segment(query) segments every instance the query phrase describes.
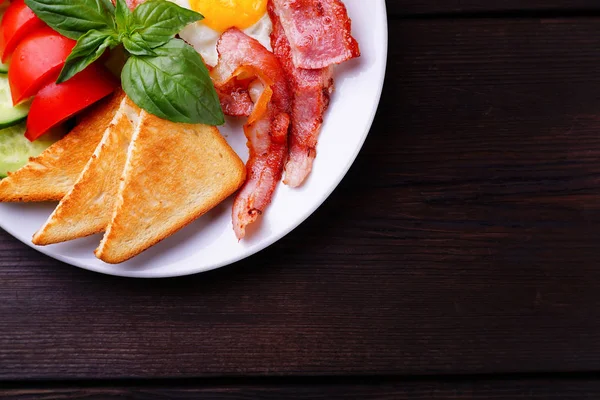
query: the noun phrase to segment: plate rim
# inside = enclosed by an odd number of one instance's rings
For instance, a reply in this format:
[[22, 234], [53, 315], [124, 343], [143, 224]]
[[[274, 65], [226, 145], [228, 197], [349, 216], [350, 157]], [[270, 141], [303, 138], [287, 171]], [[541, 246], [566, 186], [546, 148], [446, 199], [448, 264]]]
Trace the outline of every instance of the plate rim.
[[380, 104], [384, 86], [389, 54], [389, 27], [386, 0], [378, 0], [382, 3], [383, 15], [383, 27], [384, 36], [382, 45], [384, 60], [380, 68], [381, 79], [378, 84], [375, 104], [368, 119], [368, 123], [353, 153], [348, 159], [341, 173], [322, 194], [321, 199], [311, 207], [305, 210], [300, 218], [286, 229], [261, 243], [247, 253], [224, 260], [213, 265], [204, 267], [194, 271], [180, 271], [172, 272], [159, 270], [148, 273], [124, 269], [118, 270], [106, 270], [96, 266], [87, 264], [60, 254], [52, 253], [49, 247], [36, 246], [30, 241], [25, 241], [20, 239], [18, 234], [10, 227], [5, 227], [0, 220], [0, 227], [13, 237], [36, 251], [61, 262], [85, 270], [105, 275], [125, 278], [146, 279], [155, 279], [174, 278], [195, 275], [211, 271], [231, 265], [256, 255], [279, 241], [296, 229], [315, 213], [338, 187], [347, 174], [359, 155], [370, 132]]

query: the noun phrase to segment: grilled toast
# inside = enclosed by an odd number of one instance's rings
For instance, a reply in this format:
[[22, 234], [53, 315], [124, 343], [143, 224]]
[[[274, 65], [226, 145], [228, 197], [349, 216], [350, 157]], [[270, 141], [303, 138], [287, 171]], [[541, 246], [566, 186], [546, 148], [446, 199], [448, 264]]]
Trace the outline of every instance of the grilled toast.
[[33, 243], [37, 245], [47, 245], [72, 240], [102, 232], [105, 230], [110, 221], [119, 187], [120, 179], [124, 169], [128, 150], [141, 110], [127, 97], [123, 98], [114, 118], [74, 186], [61, 201], [46, 223], [33, 237]]
[[125, 94], [119, 90], [109, 99], [105, 100], [88, 113], [72, 131], [62, 139], [51, 146], [37, 157], [30, 159], [29, 163], [0, 181], [0, 202], [28, 202], [59, 201], [67, 194], [77, 180], [101, 140], [106, 129], [110, 124]]
[[244, 164], [220, 134], [216, 127], [175, 123], [163, 120], [142, 110], [128, 153], [114, 212], [103, 239], [95, 254], [102, 261], [114, 264], [126, 261], [173, 234], [207, 212], [236, 191], [244, 183], [246, 171]]

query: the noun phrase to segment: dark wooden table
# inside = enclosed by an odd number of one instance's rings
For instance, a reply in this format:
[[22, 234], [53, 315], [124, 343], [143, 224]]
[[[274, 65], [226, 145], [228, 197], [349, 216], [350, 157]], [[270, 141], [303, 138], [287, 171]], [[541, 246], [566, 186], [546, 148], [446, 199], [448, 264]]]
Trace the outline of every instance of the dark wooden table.
[[593, 373], [600, 370], [600, 17], [600, 2], [593, 0], [387, 0], [390, 17], [389, 71], [379, 114], [360, 158], [334, 195], [301, 227], [268, 250], [239, 264], [198, 276], [167, 280], [132, 280], [103, 276], [68, 266], [43, 256], [0, 231], [0, 388], [0, 398], [43, 399], [201, 398], [212, 399], [374, 399], [541, 398], [579, 399], [600, 397], [600, 379]]

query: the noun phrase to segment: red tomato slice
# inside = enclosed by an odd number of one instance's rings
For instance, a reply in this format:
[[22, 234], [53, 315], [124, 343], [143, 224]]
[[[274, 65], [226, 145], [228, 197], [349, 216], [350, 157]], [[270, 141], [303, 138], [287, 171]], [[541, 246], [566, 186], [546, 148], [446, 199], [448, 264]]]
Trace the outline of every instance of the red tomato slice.
[[24, 0], [14, 0], [7, 9], [2, 19], [0, 26], [0, 53], [2, 57], [2, 62], [6, 62], [20, 41], [28, 34], [39, 28], [45, 26], [44, 22], [37, 17], [30, 8], [25, 5]]
[[116, 89], [118, 82], [106, 68], [97, 64], [92, 64], [83, 71], [64, 83], [57, 84], [53, 81], [35, 95], [27, 120], [27, 131], [25, 135], [32, 142], [53, 127], [59, 124], [85, 108], [105, 97]]
[[8, 75], [13, 101], [15, 105], [33, 96], [44, 86], [57, 78], [68, 56], [77, 42], [67, 38], [48, 27], [44, 27], [32, 33], [22, 40], [14, 51]]

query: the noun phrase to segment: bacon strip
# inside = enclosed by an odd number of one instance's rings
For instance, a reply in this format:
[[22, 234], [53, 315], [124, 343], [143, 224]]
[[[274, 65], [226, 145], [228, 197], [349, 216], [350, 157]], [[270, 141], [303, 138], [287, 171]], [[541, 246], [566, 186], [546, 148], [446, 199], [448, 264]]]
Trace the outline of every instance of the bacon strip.
[[275, 11], [274, 2], [269, 2], [268, 10], [273, 24], [273, 31], [271, 35], [272, 46], [275, 54], [279, 59], [287, 75], [293, 90], [294, 96], [292, 110], [292, 120], [289, 155], [285, 168], [286, 173], [284, 183], [292, 187], [300, 187], [312, 170], [313, 162], [316, 156], [316, 147], [323, 120], [323, 115], [328, 107], [333, 87], [332, 67], [312, 70], [296, 68], [293, 64], [291, 54], [291, 48], [282, 26], [281, 22]]
[[249, 94], [247, 87], [238, 84], [234, 81], [231, 81], [231, 84], [224, 85], [220, 87], [216, 88], [224, 114], [229, 116], [240, 117], [247, 117], [251, 114], [254, 107], [254, 104]]
[[293, 62], [296, 67], [306, 69], [319, 69], [328, 67], [360, 56], [360, 52], [358, 44], [351, 34], [351, 22], [344, 4], [339, 0], [270, 0], [274, 12], [280, 20], [286, 36], [290, 43]]
[[291, 94], [284, 72], [277, 58], [257, 41], [236, 28], [232, 28], [223, 33], [217, 45], [219, 60], [217, 65], [210, 74], [218, 90], [231, 85], [247, 85], [248, 92], [254, 103], [254, 107], [244, 128], [251, 156], [246, 166], [248, 178], [235, 199], [232, 213], [234, 229], [239, 240], [245, 236], [247, 226], [256, 221], [270, 203], [277, 185], [281, 179], [285, 159], [287, 152], [288, 129], [290, 124]]

